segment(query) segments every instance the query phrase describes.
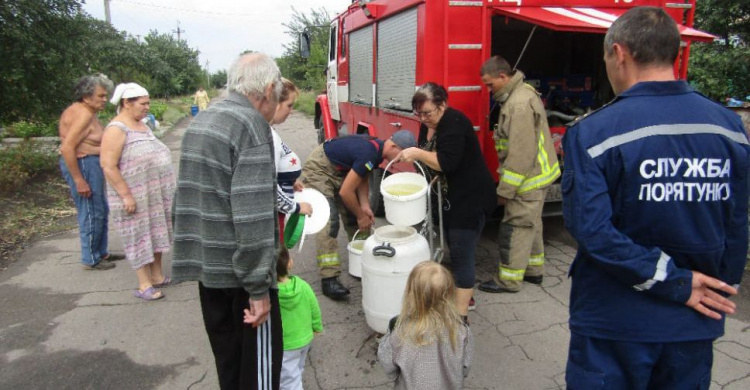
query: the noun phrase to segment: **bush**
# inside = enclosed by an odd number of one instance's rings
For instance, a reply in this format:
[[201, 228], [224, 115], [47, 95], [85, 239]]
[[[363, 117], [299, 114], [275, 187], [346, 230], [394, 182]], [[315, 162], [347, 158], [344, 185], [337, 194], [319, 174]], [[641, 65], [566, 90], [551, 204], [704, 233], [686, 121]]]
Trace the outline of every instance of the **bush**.
[[0, 171], [0, 192], [13, 192], [18, 190], [30, 179], [36, 175], [45, 172], [52, 171], [57, 169], [57, 156], [52, 153], [39, 152], [34, 141], [26, 140], [16, 147], [8, 147], [0, 150], [0, 164], [3, 168]]
[[315, 115], [315, 100], [317, 96], [316, 92], [310, 91], [301, 91], [299, 96], [295, 102], [294, 107], [297, 110], [311, 116]]
[[168, 107], [166, 103], [152, 100], [150, 106], [150, 113], [154, 115], [156, 119], [160, 121], [164, 120], [163, 116], [166, 111], [167, 111]]
[[116, 106], [112, 105], [113, 104], [108, 103], [104, 110], [100, 111], [97, 116], [102, 126], [106, 126], [116, 115]]
[[57, 128], [57, 122], [45, 124], [34, 122], [20, 121], [14, 123], [7, 127], [5, 132], [3, 133], [3, 137], [14, 138], [23, 138], [27, 139], [33, 137], [39, 137], [56, 136], [58, 135]]

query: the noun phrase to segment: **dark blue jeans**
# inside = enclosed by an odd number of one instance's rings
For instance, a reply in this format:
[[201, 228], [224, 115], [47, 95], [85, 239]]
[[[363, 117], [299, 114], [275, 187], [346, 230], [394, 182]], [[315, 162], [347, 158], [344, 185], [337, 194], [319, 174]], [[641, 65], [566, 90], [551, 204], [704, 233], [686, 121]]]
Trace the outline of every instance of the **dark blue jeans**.
[[78, 222], [81, 246], [81, 262], [85, 265], [95, 265], [104, 257], [108, 255], [108, 205], [106, 195], [105, 179], [100, 164], [99, 156], [88, 156], [77, 159], [78, 168], [91, 189], [91, 196], [87, 198], [79, 195], [74, 181], [62, 157], [60, 159], [60, 166], [63, 176], [70, 187], [71, 194], [77, 209]]
[[666, 390], [697, 389], [706, 390], [710, 387], [713, 356], [713, 339], [681, 342], [653, 343], [645, 343], [607, 340], [588, 337], [571, 332], [571, 336], [566, 374], [567, 388], [573, 390], [592, 390], [596, 389], [619, 390]]
[[484, 214], [480, 214], [476, 228], [472, 229], [457, 229], [447, 228], [447, 238], [450, 254], [451, 263], [450, 268], [453, 274], [457, 288], [470, 289], [474, 287], [475, 281], [475, 255], [477, 246], [484, 226], [485, 220]]

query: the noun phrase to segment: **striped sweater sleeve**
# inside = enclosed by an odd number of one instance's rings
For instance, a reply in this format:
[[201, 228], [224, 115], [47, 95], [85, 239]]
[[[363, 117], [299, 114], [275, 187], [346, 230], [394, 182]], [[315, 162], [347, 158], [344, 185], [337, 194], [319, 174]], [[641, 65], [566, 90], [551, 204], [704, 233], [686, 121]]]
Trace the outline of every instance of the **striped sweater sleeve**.
[[272, 233], [278, 230], [275, 212], [275, 198], [277, 186], [271, 142], [262, 142], [262, 133], [268, 131], [267, 124], [256, 120], [251, 124], [249, 134], [251, 141], [241, 141], [236, 149], [237, 157], [231, 183], [230, 198], [237, 248], [232, 257], [235, 275], [252, 299], [265, 295], [273, 282], [270, 278], [274, 273], [272, 269], [275, 265], [275, 240], [277, 235]]

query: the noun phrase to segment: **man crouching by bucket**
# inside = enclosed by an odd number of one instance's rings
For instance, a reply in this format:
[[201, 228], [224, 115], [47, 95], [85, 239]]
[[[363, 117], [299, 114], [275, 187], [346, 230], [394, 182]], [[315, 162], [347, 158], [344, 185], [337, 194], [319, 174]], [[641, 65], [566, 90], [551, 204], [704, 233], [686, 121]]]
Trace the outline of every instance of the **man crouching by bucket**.
[[325, 228], [316, 234], [316, 256], [324, 295], [335, 300], [343, 299], [350, 293], [349, 289], [343, 286], [338, 279], [340, 272], [340, 260], [337, 239], [339, 228], [339, 212], [350, 242], [356, 230], [368, 231], [374, 222], [374, 215], [369, 203], [369, 183], [368, 176], [373, 168], [377, 168], [384, 159], [392, 160], [404, 149], [416, 146], [415, 136], [405, 129], [393, 134], [391, 138], [385, 141], [366, 135], [353, 135], [329, 140], [314, 149], [303, 166], [301, 180], [306, 187], [316, 189], [327, 198], [331, 211], [329, 220]]

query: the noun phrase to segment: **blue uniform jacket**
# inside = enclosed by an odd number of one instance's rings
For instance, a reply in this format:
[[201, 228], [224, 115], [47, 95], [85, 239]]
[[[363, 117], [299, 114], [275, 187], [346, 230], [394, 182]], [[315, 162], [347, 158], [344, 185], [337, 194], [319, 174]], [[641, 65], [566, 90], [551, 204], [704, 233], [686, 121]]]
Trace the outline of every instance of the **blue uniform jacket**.
[[382, 163], [383, 157], [383, 149], [385, 141], [366, 135], [350, 135], [329, 140], [324, 143], [324, 151], [327, 157], [340, 171], [345, 172], [353, 170], [361, 177], [366, 177], [369, 172], [376, 168]]
[[739, 284], [745, 266], [748, 241], [748, 169], [750, 150], [747, 137], [738, 116], [695, 92], [683, 81], [638, 83], [620, 95], [614, 102], [574, 124], [568, 129], [563, 141], [565, 164], [562, 182], [565, 225], [580, 245], [571, 270], [570, 330], [585, 336], [614, 340], [646, 342], [671, 342], [717, 338], [723, 334], [723, 322], [708, 318], [684, 305], [691, 293], [692, 269], [734, 285]]

